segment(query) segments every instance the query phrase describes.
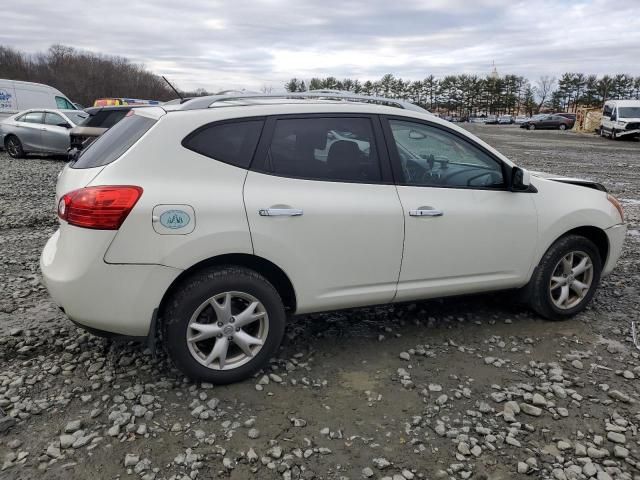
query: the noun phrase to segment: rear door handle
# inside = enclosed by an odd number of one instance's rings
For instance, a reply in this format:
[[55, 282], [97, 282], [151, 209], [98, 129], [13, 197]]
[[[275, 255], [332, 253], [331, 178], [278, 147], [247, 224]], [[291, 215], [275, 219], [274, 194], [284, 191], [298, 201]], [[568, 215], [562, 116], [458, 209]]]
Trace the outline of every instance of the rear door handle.
[[267, 208], [265, 209], [259, 209], [259, 216], [303, 216], [303, 209], [275, 208]]
[[409, 215], [412, 216], [429, 216], [433, 217], [444, 216], [444, 211], [435, 209], [431, 208], [427, 209], [422, 208], [424, 209], [414, 209], [409, 211]]

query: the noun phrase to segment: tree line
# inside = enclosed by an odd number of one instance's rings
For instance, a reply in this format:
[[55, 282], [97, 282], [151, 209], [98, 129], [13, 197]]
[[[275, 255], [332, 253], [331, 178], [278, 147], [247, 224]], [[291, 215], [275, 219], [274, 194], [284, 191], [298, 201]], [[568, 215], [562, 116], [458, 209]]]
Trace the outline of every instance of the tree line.
[[45, 52], [30, 55], [12, 48], [0, 46], [0, 78], [41, 83], [57, 88], [73, 101], [88, 106], [93, 105], [95, 98], [120, 97], [150, 99], [165, 101], [175, 98], [175, 95], [161, 77], [150, 72], [141, 65], [135, 64], [123, 57], [107, 56], [79, 50], [64, 45], [54, 45]]
[[[541, 111], [576, 111], [579, 106], [600, 107], [605, 100], [621, 98], [640, 98], [640, 78], [625, 74], [597, 76], [580, 73], [564, 73], [558, 78], [543, 76], [532, 82], [523, 76], [494, 74], [483, 77], [468, 74], [448, 75], [440, 78], [430, 75], [421, 80], [406, 80], [388, 73], [376, 81], [347, 78], [340, 80], [335, 77], [313, 78], [307, 82], [294, 77], [283, 85], [288, 92], [295, 92], [322, 89], [344, 90], [367, 95], [383, 96], [411, 101], [432, 111], [461, 116], [488, 114], [533, 114]], [[34, 54], [28, 54], [9, 47], [0, 46], [0, 78], [43, 83], [57, 88], [74, 101], [86, 105], [92, 105], [95, 98], [114, 97], [144, 98], [163, 101], [175, 98], [175, 94], [159, 75], [154, 74], [141, 65], [133, 63], [124, 57], [110, 56], [84, 51], [61, 45], [54, 45], [46, 51]], [[191, 92], [181, 92], [185, 97], [209, 94], [204, 88]], [[274, 91], [272, 86], [263, 86], [262, 91], [267, 93]]]
[[542, 76], [533, 83], [522, 76], [510, 75], [499, 76], [495, 74], [484, 77], [469, 74], [449, 75], [439, 78], [430, 75], [422, 80], [404, 80], [387, 73], [376, 81], [364, 81], [348, 78], [340, 80], [335, 77], [313, 78], [308, 83], [298, 78], [291, 78], [284, 86], [288, 92], [300, 92], [325, 89], [350, 91], [357, 94], [380, 96], [411, 101], [431, 111], [464, 117], [491, 114], [525, 114], [530, 115], [543, 111], [560, 111], [575, 112], [580, 107], [601, 107], [606, 100], [627, 98], [640, 99], [640, 78], [625, 74], [605, 75], [601, 77], [579, 73], [563, 73], [560, 78]]

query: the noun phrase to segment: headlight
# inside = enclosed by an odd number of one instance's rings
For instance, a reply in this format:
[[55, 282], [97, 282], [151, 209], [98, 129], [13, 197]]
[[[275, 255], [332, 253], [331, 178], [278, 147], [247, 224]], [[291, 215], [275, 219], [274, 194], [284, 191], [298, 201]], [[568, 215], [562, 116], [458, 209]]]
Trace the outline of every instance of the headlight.
[[620, 203], [613, 195], [607, 194], [607, 198], [610, 203], [616, 208], [620, 216], [621, 220], [621, 222], [624, 222], [624, 214], [622, 206]]

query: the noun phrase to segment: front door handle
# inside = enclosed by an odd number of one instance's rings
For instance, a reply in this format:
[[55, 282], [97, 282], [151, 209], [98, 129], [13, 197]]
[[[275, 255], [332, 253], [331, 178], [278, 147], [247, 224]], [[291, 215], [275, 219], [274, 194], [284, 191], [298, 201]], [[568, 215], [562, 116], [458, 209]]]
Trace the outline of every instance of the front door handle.
[[441, 210], [439, 210], [431, 208], [422, 208], [418, 209], [414, 209], [409, 211], [409, 215], [412, 216], [429, 216], [434, 217], [443, 216], [444, 212]]
[[259, 216], [303, 216], [303, 209], [283, 208], [267, 208], [265, 209], [259, 209]]

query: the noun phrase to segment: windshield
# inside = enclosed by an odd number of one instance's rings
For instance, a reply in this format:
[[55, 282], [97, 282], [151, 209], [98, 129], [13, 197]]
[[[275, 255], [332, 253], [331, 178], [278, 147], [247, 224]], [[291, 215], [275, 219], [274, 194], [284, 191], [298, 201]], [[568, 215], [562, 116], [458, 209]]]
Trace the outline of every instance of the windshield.
[[640, 118], [640, 106], [636, 107], [618, 107], [619, 117], [620, 118]]
[[87, 113], [83, 112], [65, 112], [66, 117], [70, 120], [76, 125], [79, 125], [83, 123], [89, 116]]

